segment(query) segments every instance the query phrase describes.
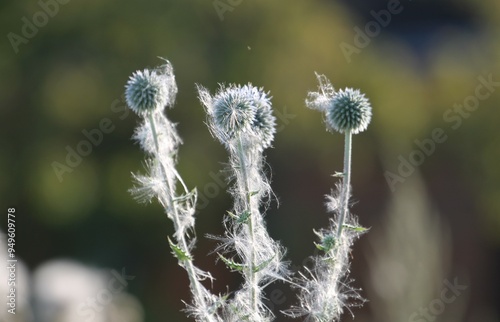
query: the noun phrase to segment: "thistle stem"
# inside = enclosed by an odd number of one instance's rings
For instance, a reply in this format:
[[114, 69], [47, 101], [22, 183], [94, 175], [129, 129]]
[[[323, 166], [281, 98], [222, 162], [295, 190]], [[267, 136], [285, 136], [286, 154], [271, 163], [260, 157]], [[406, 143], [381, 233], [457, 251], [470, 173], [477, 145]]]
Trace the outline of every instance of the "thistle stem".
[[[196, 300], [201, 302], [201, 305], [206, 308], [207, 304], [199, 282], [196, 276], [196, 271], [193, 263], [191, 259], [192, 257], [189, 250], [187, 242], [183, 233], [178, 235], [177, 239], [183, 252], [187, 255], [188, 259], [184, 260], [185, 265], [180, 265], [185, 267]], [[180, 217], [174, 199], [174, 193], [173, 186], [166, 174], [165, 166], [164, 165], [159, 158], [155, 158], [155, 161], [160, 163], [161, 170], [168, 193], [167, 207], [167, 211], [171, 211], [175, 230], [177, 231], [180, 226]], [[157, 154], [159, 154], [159, 143], [153, 113], [148, 113], [148, 120], [149, 120]], [[215, 322], [217, 321], [211, 314], [205, 318], [210, 322]], [[180, 177], [177, 171], [175, 171], [176, 176], [179, 180]], [[187, 189], [181, 179], [181, 182], [187, 193]]]
[[153, 113], [148, 113], [148, 119], [150, 123], [151, 128], [154, 141], [156, 150], [156, 152], [159, 152], [159, 144], [158, 137], [154, 120], [154, 116]]
[[[153, 135], [156, 151], [159, 152], [159, 145], [158, 136], [156, 130], [153, 113], [148, 113], [148, 119], [150, 122], [151, 127]], [[185, 192], [188, 193], [189, 191], [185, 183], [180, 175], [176, 169], [173, 169], [174, 174], [175, 172], [176, 177], [181, 184]]]
[[254, 312], [258, 313], [258, 295], [257, 293], [258, 285], [254, 269], [258, 265], [255, 262], [255, 251], [254, 247], [255, 243], [254, 224], [254, 213], [251, 200], [251, 193], [249, 185], [248, 175], [247, 170], [247, 164], [244, 151], [242, 142], [241, 137], [239, 137], [238, 148], [238, 155], [240, 168], [242, 176], [245, 198], [248, 210], [250, 214], [247, 222], [248, 226], [249, 233], [251, 241], [250, 252], [250, 263], [248, 266], [248, 276], [251, 288], [251, 305]]
[[341, 196], [341, 205], [340, 216], [338, 221], [337, 234], [337, 240], [340, 239], [343, 228], [346, 215], [347, 216], [350, 191], [351, 162], [352, 138], [352, 134], [350, 130], [346, 130], [345, 133], [344, 159], [343, 181], [342, 185]]

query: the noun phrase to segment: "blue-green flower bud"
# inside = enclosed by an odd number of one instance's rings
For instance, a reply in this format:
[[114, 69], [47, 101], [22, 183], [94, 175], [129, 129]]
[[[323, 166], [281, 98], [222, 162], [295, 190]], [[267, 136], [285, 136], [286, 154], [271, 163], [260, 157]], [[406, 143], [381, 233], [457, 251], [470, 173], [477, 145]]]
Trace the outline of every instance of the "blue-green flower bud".
[[334, 130], [343, 133], [349, 130], [353, 135], [366, 130], [371, 120], [372, 113], [369, 101], [360, 91], [350, 88], [336, 91], [326, 77], [323, 75], [316, 74], [320, 85], [318, 92], [309, 92], [306, 101], [306, 105], [310, 108], [319, 110], [325, 113], [325, 120], [328, 130]]
[[143, 116], [150, 112], [160, 111], [166, 106], [172, 106], [174, 102], [177, 91], [177, 87], [175, 81], [172, 68], [168, 60], [166, 64], [155, 70], [150, 70], [146, 69], [142, 71], [136, 71], [130, 78], [126, 85], [125, 95], [127, 104], [132, 111], [139, 115]]
[[201, 102], [205, 105], [213, 133], [222, 143], [228, 146], [235, 142], [234, 140], [238, 138], [251, 142], [256, 145], [258, 149], [263, 149], [269, 147], [274, 139], [276, 120], [272, 113], [272, 108], [270, 99], [263, 89], [248, 84], [243, 86], [237, 85], [230, 85], [227, 87], [221, 87], [217, 93], [212, 97], [204, 87], [198, 87]]
[[345, 88], [347, 89], [337, 91], [333, 97], [330, 105], [326, 110], [326, 122], [329, 128], [343, 133], [350, 130], [354, 135], [365, 130], [366, 130], [371, 120], [371, 106], [367, 98], [359, 90], [355, 90], [351, 88]]

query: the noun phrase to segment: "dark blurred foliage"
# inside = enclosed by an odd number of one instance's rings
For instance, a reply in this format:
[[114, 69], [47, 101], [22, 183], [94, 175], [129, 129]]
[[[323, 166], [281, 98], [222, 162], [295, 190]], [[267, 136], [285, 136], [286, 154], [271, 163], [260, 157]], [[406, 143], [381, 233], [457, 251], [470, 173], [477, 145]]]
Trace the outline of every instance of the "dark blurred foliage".
[[[342, 42], [353, 44], [356, 26], [362, 29], [374, 18], [369, 11], [387, 8], [387, 1], [286, 1], [244, 0], [220, 18], [212, 1], [69, 1], [15, 53], [7, 36], [10, 31], [21, 36], [22, 17], [30, 18], [41, 9], [37, 1], [5, 1], [0, 4], [0, 26], [4, 36], [0, 44], [0, 114], [2, 134], [0, 138], [0, 205], [17, 208], [18, 219], [17, 252], [32, 270], [50, 258], [70, 258], [98, 267], [124, 268], [137, 277], [129, 286], [129, 291], [137, 296], [145, 308], [147, 321], [188, 321], [180, 311], [184, 306], [180, 299], [188, 300], [187, 278], [170, 253], [165, 237], [174, 231], [159, 205], [137, 205], [126, 190], [132, 186], [130, 173], [142, 170], [143, 153], [130, 139], [138, 118], [123, 108], [123, 87], [133, 71], [160, 64], [159, 56], [169, 59], [174, 67], [179, 89], [176, 107], [166, 112], [177, 124], [184, 143], [180, 151], [179, 170], [190, 187], [196, 186], [208, 202], [197, 214], [197, 265], [212, 271], [217, 279], [213, 287], [218, 293], [238, 286], [239, 279], [208, 253], [216, 246], [205, 234], [222, 234], [221, 218], [232, 202], [223, 187], [215, 189], [213, 176], [223, 169], [227, 153], [209, 134], [195, 88], [197, 82], [215, 91], [219, 83], [253, 83], [270, 91], [276, 111], [284, 116], [278, 122], [280, 130], [266, 157], [278, 202], [273, 203], [267, 214], [269, 231], [289, 249], [288, 258], [298, 266], [314, 251], [312, 229], [327, 224], [323, 197], [336, 182], [330, 175], [342, 168], [343, 136], [326, 132], [319, 113], [304, 108], [306, 92], [317, 88], [314, 71], [325, 74], [336, 87], [359, 87], [372, 101], [374, 117], [368, 131], [354, 137], [353, 178], [354, 210], [362, 225], [379, 229], [392, 193], [383, 175], [388, 171], [398, 174], [399, 156], [406, 158], [419, 147], [413, 141], [429, 139], [434, 128], [442, 128], [448, 138], [419, 167], [430, 201], [449, 228], [452, 239], [450, 277], [464, 271], [471, 283], [466, 321], [474, 321], [478, 311], [499, 307], [500, 233], [500, 109], [500, 94], [496, 90], [454, 130], [443, 114], [475, 92], [479, 76], [492, 74], [493, 80], [500, 80], [500, 2], [492, 0], [401, 1], [402, 13], [391, 16], [391, 22], [358, 53], [352, 54], [348, 63], [340, 47]], [[60, 183], [52, 167], [53, 162], [65, 163], [68, 146], [74, 149], [86, 138], [82, 131], [95, 129], [107, 117], [114, 127], [71, 172], [64, 173]], [[367, 239], [362, 238], [353, 251], [353, 276], [360, 287], [367, 272], [362, 250]], [[286, 301], [275, 309], [284, 309], [294, 301], [286, 286], [272, 286], [285, 292]], [[362, 309], [353, 309], [370, 322], [368, 304]]]

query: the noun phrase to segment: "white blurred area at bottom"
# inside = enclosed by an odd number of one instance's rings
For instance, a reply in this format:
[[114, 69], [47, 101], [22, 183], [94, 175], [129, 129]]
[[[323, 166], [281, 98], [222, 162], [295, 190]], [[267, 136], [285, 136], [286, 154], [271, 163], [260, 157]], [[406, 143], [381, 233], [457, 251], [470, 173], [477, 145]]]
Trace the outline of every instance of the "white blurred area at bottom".
[[[93, 268], [72, 260], [58, 259], [44, 262], [31, 274], [20, 259], [16, 264], [16, 314], [9, 313], [6, 305], [0, 312], [0, 321], [11, 322], [144, 322], [144, 312], [141, 304], [136, 297], [127, 292], [126, 282], [117, 278], [121, 270], [101, 269]], [[0, 272], [0, 295], [4, 300], [10, 292], [10, 287], [7, 283], [9, 270], [3, 268]], [[7, 263], [6, 247], [0, 247], [0, 259], [3, 263]], [[5, 235], [0, 231], [1, 245], [5, 246]]]

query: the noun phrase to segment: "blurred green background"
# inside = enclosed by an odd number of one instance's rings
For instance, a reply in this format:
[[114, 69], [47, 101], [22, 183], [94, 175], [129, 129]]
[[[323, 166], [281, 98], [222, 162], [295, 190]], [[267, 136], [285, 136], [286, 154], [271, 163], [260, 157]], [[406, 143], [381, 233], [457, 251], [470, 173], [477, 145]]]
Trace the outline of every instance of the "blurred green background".
[[[174, 231], [158, 204], [139, 205], [130, 197], [131, 173], [142, 170], [143, 153], [130, 138], [139, 119], [124, 108], [123, 93], [127, 78], [136, 70], [161, 64], [158, 55], [172, 61], [179, 89], [175, 108], [166, 112], [177, 125], [184, 142], [180, 150], [179, 170], [190, 187], [197, 187], [201, 195], [197, 223], [196, 263], [215, 275], [214, 292], [233, 291], [241, 280], [208, 254], [217, 244], [205, 234], [222, 234], [221, 216], [231, 207], [231, 199], [217, 179], [228, 157], [223, 147], [210, 136], [195, 88], [197, 82], [215, 91], [218, 83], [252, 83], [271, 92], [279, 129], [273, 147], [266, 155], [277, 200], [266, 214], [271, 235], [285, 245], [294, 267], [301, 266], [314, 251], [312, 230], [328, 223], [323, 199], [337, 180], [329, 175], [342, 169], [343, 136], [326, 132], [320, 113], [306, 109], [304, 101], [308, 91], [318, 88], [314, 72], [325, 74], [336, 87], [359, 87], [373, 103], [373, 119], [368, 131], [353, 137], [353, 211], [371, 231], [358, 241], [352, 254], [354, 283], [368, 301], [363, 308], [352, 308], [357, 321], [500, 321], [500, 184], [500, 94], [495, 83], [481, 92], [490, 94], [469, 111], [453, 104], [470, 104], [482, 79], [500, 80], [500, 2], [492, 0], [401, 1], [387, 23], [376, 22], [375, 14], [397, 3], [393, 1], [262, 0], [178, 1], [72, 1], [52, 2], [53, 16], [43, 15], [43, 1], [5, 1], [0, 4], [0, 26], [4, 36], [0, 44], [0, 148], [0, 206], [17, 208], [16, 252], [31, 273], [46, 262], [64, 257], [94, 268], [122, 270], [135, 277], [126, 288], [143, 305], [143, 321], [189, 321], [181, 311], [189, 297], [187, 277], [171, 255], [165, 238]], [[77, 149], [87, 138], [83, 133], [97, 128], [107, 118], [113, 127], [89, 153], [57, 177], [53, 162], [65, 165], [68, 149]], [[457, 279], [468, 287], [458, 299], [430, 318], [410, 316], [440, 297], [444, 281]], [[278, 312], [296, 302], [285, 285], [269, 286], [270, 305]], [[425, 156], [414, 140], [429, 142], [435, 129], [442, 129], [447, 139]], [[420, 163], [407, 173], [400, 173], [402, 158]], [[401, 177], [392, 186], [387, 183], [388, 172]], [[357, 44], [363, 44], [347, 55], [343, 49]], [[362, 37], [356, 31], [367, 28], [370, 36]], [[40, 27], [23, 27], [34, 19]], [[43, 321], [32, 308], [33, 321]], [[1, 219], [0, 228], [5, 233], [6, 220]]]

